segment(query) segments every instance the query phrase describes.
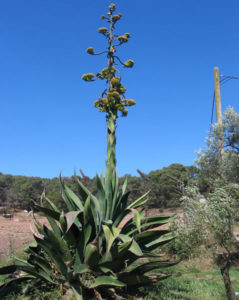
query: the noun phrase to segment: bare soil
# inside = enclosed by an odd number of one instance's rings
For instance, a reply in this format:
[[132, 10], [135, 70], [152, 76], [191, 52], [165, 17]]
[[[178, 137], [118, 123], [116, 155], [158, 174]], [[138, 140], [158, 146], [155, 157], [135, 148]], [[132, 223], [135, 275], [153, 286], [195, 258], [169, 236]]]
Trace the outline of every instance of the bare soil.
[[[36, 231], [34, 226], [33, 217], [24, 211], [20, 211], [13, 214], [13, 218], [5, 218], [0, 214], [0, 259], [4, 260], [8, 257], [20, 251], [25, 247], [30, 244], [33, 240], [33, 235], [32, 230]], [[148, 216], [156, 215], [160, 214], [164, 214], [164, 215], [177, 213], [182, 216], [182, 210], [179, 209], [175, 210], [167, 209], [163, 210], [159, 209], [152, 209], [147, 212]], [[36, 216], [38, 221], [42, 224], [48, 225], [48, 223], [46, 218], [40, 216]]]
[[[23, 211], [19, 211], [21, 212], [13, 213], [13, 218], [6, 218], [0, 215], [0, 259], [4, 260], [5, 259], [21, 250], [28, 245], [33, 241], [33, 234], [30, 228], [31, 227], [36, 231], [34, 228], [34, 224], [32, 216], [27, 213]], [[37, 219], [41, 224], [47, 224], [47, 220], [43, 217], [38, 216]]]

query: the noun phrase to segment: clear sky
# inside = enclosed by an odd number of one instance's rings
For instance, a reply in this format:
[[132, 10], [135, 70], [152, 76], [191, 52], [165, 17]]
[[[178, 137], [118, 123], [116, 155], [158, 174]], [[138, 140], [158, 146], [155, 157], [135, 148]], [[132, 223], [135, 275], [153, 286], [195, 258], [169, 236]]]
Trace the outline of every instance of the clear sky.
[[[111, 1], [101, 0], [84, 1], [76, 0], [0, 0], [0, 118], [1, 122], [0, 155], [0, 172], [7, 174], [48, 177], [56, 177], [62, 168], [64, 176], [70, 176], [81, 168], [90, 178], [104, 168], [106, 152], [106, 131], [105, 116], [94, 108], [92, 104], [104, 87], [103, 82], [95, 83], [87, 83], [81, 80], [81, 74], [91, 72], [96, 73], [106, 66], [106, 57], [89, 56], [85, 51], [87, 47], [92, 46], [97, 50], [104, 50], [106, 45], [104, 37], [97, 32], [97, 28], [105, 25], [104, 21], [100, 20], [100, 15], [107, 12], [107, 8]], [[239, 76], [239, 0], [169, 0], [165, 1], [153, 0], [119, 0], [114, 2], [123, 16], [115, 31], [120, 34], [130, 32], [132, 37], [128, 43], [119, 48], [118, 54], [124, 61], [131, 58], [135, 61], [134, 69], [122, 69], [122, 80], [127, 89], [127, 97], [135, 99], [138, 104], [130, 109], [128, 118], [118, 118], [117, 137], [117, 161], [119, 174], [136, 174], [137, 167], [145, 173], [175, 163], [191, 165], [196, 157], [195, 151], [204, 146], [210, 121], [213, 91], [213, 67], [218, 66], [221, 74]], [[229, 104], [239, 111], [239, 80], [232, 80], [221, 88], [223, 111]]]

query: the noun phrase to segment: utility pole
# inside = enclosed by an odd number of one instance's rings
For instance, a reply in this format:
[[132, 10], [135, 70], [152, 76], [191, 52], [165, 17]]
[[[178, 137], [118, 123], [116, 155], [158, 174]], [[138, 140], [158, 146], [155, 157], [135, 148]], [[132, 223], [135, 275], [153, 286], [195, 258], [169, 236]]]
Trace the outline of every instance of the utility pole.
[[220, 160], [224, 151], [224, 140], [223, 136], [222, 119], [222, 112], [221, 99], [220, 84], [219, 69], [218, 67], [214, 67], [214, 88], [216, 107], [216, 122], [218, 126], [219, 124], [217, 131], [217, 138], [218, 152], [218, 156]]

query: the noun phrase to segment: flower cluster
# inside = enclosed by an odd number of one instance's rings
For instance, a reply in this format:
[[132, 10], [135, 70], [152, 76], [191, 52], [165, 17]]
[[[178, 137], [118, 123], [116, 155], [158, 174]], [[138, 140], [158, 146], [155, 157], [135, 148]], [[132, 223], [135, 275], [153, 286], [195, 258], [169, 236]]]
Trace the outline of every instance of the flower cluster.
[[110, 81], [110, 87], [108, 92], [103, 95], [100, 99], [94, 102], [94, 106], [98, 108], [100, 112], [108, 112], [106, 113], [113, 112], [117, 117], [117, 113], [119, 110], [122, 114], [122, 116], [127, 116], [128, 113], [127, 106], [132, 106], [136, 104], [135, 100], [129, 99], [127, 100], [124, 96], [126, 89], [122, 84], [119, 78], [120, 77], [113, 77]]
[[103, 91], [98, 100], [94, 102], [94, 106], [98, 108], [100, 112], [105, 112], [107, 113], [106, 117], [108, 117], [109, 113], [113, 113], [117, 119], [118, 112], [121, 112], [122, 116], [127, 116], [128, 113], [127, 106], [132, 106], [136, 104], [135, 100], [125, 98], [126, 88], [122, 85], [121, 80], [121, 76], [119, 70], [114, 67], [120, 63], [124, 67], [128, 68], [132, 68], [134, 66], [134, 62], [131, 58], [125, 62], [121, 61], [118, 56], [115, 56], [116, 48], [124, 43], [128, 42], [130, 35], [129, 33], [125, 33], [122, 35], [116, 35], [112, 32], [114, 31], [116, 22], [120, 20], [123, 14], [118, 13], [114, 13], [116, 9], [116, 5], [112, 3], [109, 7], [108, 15], [101, 15], [101, 19], [106, 21], [110, 24], [109, 28], [103, 27], [98, 28], [98, 32], [104, 35], [107, 39], [109, 45], [107, 50], [103, 51], [99, 53], [95, 53], [94, 47], [88, 47], [86, 52], [91, 55], [97, 55], [105, 53], [107, 54], [108, 62], [108, 66], [100, 71], [95, 75], [92, 73], [83, 74], [82, 79], [86, 81], [93, 81], [97, 79], [106, 80], [106, 83], [109, 87]]

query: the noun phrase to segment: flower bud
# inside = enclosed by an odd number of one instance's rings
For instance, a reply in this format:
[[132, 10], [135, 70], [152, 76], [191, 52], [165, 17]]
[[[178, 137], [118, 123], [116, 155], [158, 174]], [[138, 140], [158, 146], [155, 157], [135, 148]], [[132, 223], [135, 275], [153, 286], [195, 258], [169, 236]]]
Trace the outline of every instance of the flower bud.
[[98, 32], [104, 34], [109, 30], [105, 27], [100, 27], [102, 28], [98, 28]]
[[132, 68], [134, 65], [134, 61], [131, 59], [130, 59], [123, 64], [125, 66], [123, 67]]
[[136, 104], [136, 101], [132, 100], [134, 99], [129, 99], [128, 102], [128, 106], [132, 106]]
[[128, 115], [128, 111], [129, 110], [125, 109], [122, 111], [122, 115], [123, 117]]
[[109, 9], [111, 12], [115, 11], [116, 7], [114, 3], [112, 3], [109, 5]]
[[86, 73], [88, 74], [83, 74], [82, 76], [82, 80], [87, 81], [92, 81], [92, 79], [96, 76], [92, 73]]
[[87, 48], [86, 52], [89, 54], [93, 55], [94, 53], [94, 48], [92, 47], [88, 47], [90, 48]]
[[118, 39], [120, 43], [124, 43], [128, 42], [128, 38], [125, 36], [118, 36], [118, 38], [116, 39]]
[[120, 14], [115, 14], [117, 15], [113, 15], [112, 18], [113, 22], [118, 22], [116, 21], [120, 20], [122, 15]]

